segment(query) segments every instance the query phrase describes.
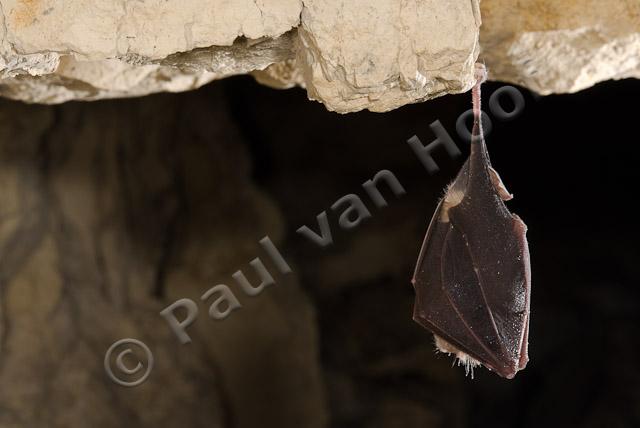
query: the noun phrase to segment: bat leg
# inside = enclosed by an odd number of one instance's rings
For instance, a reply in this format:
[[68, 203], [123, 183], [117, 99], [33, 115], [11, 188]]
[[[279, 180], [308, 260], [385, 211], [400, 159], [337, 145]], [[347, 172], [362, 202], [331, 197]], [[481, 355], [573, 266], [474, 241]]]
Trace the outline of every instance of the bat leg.
[[449, 355], [455, 355], [458, 361], [458, 365], [462, 365], [465, 369], [466, 376], [467, 374], [468, 376], [470, 372], [473, 379], [473, 370], [482, 364], [477, 360], [462, 351], [439, 336], [434, 334], [435, 343], [436, 347], [440, 352], [445, 353]]

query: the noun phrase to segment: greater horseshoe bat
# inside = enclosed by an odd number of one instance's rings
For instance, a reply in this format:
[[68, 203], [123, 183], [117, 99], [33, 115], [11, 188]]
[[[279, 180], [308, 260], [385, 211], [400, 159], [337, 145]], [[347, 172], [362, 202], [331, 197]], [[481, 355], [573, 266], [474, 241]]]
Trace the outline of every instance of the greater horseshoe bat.
[[511, 378], [528, 363], [528, 336], [530, 293], [530, 266], [525, 224], [518, 216], [509, 212], [504, 202], [512, 198], [495, 170], [491, 166], [482, 131], [480, 103], [480, 85], [487, 78], [484, 66], [476, 65], [477, 82], [472, 92], [474, 120], [470, 155], [453, 182], [449, 185], [432, 218], [422, 246], [412, 281], [416, 295], [413, 319], [434, 334], [436, 346], [440, 351], [455, 355], [468, 371], [481, 364], [505, 378]]

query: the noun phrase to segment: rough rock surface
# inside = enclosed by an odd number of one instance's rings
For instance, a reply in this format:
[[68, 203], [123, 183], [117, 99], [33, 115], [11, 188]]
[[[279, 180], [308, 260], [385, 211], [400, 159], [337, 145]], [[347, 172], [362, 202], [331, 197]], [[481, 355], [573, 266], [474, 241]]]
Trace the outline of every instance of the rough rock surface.
[[62, 4], [54, 0], [1, 0], [0, 5], [0, 59], [1, 93], [6, 96], [31, 102], [58, 103], [73, 99], [93, 99], [141, 95], [161, 91], [182, 91], [196, 88], [212, 80], [263, 68], [274, 62], [283, 60], [291, 55], [290, 40], [288, 36], [278, 38], [276, 42], [264, 39], [280, 37], [298, 24], [302, 5], [300, 0], [281, 0], [277, 2], [172, 0], [159, 0], [140, 2], [66, 1]]
[[485, 60], [493, 79], [516, 83], [542, 94], [577, 92], [604, 80], [634, 77], [640, 79], [640, 2], [636, 0], [603, 1], [599, 0], [525, 0], [516, 2], [509, 0], [482, 0], [481, 60]]
[[385, 2], [328, 0], [306, 0], [302, 15], [302, 25], [298, 32], [300, 47], [297, 52], [297, 66], [301, 68], [309, 97], [325, 102], [328, 108], [340, 112], [356, 111], [366, 108], [373, 111], [386, 111], [410, 103], [424, 100], [448, 93], [464, 92], [473, 85], [473, 66], [478, 53], [478, 29], [480, 25], [479, 7], [476, 1], [462, 0], [443, 1], [439, 0], [417, 0]]
[[[32, 102], [57, 103], [73, 99], [89, 100], [112, 97], [134, 96], [160, 91], [181, 91], [196, 88], [212, 80], [253, 71], [296, 58], [301, 78], [294, 82], [308, 87], [310, 96], [323, 102], [329, 109], [344, 112], [365, 109], [383, 111], [444, 94], [466, 91], [472, 83], [472, 66], [477, 56], [479, 16], [477, 0], [365, 2], [313, 1], [281, 0], [277, 2], [227, 1], [204, 2], [196, 0], [110, 3], [71, 1], [62, 6], [53, 0], [1, 0], [0, 95]], [[284, 80], [289, 74], [286, 66], [278, 68], [285, 73]]]
[[29, 102], [46, 103], [143, 95], [163, 91], [174, 92], [194, 89], [214, 80], [237, 74], [252, 73], [260, 82], [279, 88], [305, 86], [310, 98], [323, 102], [330, 111], [347, 112], [362, 110], [385, 111], [445, 94], [467, 91], [472, 84], [472, 65], [480, 52], [494, 79], [517, 83], [543, 94], [578, 91], [604, 80], [640, 76], [640, 4], [635, 0], [606, 1], [592, 0], [525, 0], [516, 2], [505, 0], [463, 0], [393, 0], [381, 2], [324, 0], [234, 1], [177, 0], [136, 2], [66, 1], [62, 6], [57, 0], [0, 0], [0, 95]]
[[[247, 264], [260, 253], [258, 240], [266, 234], [278, 243], [283, 233], [282, 215], [273, 202], [251, 182], [249, 158], [219, 86], [204, 92], [90, 104], [69, 104], [54, 107], [28, 106], [5, 100], [0, 101], [0, 375], [0, 426], [8, 428], [31, 426], [154, 427], [255, 427], [274, 420], [282, 427], [323, 427], [326, 422], [314, 310], [293, 274], [275, 276], [276, 284], [252, 298], [233, 288], [243, 307], [221, 322], [208, 319], [206, 302], [200, 305], [200, 314], [189, 330], [193, 342], [183, 347], [158, 313], [171, 302], [184, 297], [197, 301], [207, 289], [221, 282], [234, 287], [230, 274], [241, 268], [253, 280]], [[136, 388], [124, 388], [108, 381], [102, 363], [106, 350], [114, 341], [130, 336], [144, 341], [154, 353], [156, 365], [147, 381]], [[143, 125], [154, 120], [153, 128]]]

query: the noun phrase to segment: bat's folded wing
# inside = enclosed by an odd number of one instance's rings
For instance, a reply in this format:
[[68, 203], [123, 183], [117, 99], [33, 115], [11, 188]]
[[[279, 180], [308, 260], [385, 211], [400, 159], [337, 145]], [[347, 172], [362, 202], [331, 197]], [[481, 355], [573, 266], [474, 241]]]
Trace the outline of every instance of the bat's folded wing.
[[476, 165], [465, 165], [459, 176], [449, 189], [433, 218], [425, 239], [414, 277], [416, 296], [414, 319], [450, 344], [459, 354], [468, 356], [504, 377], [512, 378], [518, 370], [524, 368], [528, 359], [527, 353], [530, 282], [528, 252], [525, 235], [526, 227], [518, 217], [510, 213], [503, 203], [503, 199], [487, 169], [478, 169]]

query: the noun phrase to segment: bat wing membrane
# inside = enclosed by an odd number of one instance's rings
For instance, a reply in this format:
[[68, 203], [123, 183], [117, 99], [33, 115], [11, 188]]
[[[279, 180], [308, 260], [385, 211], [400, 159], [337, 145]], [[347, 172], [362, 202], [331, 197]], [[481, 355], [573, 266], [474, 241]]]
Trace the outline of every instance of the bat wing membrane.
[[490, 175], [488, 157], [482, 158], [476, 152], [465, 164], [436, 210], [423, 244], [413, 281], [416, 292], [414, 319], [437, 335], [504, 377], [513, 377], [518, 370], [524, 368], [528, 359], [527, 354], [530, 275], [525, 225], [518, 217], [511, 214], [503, 203], [504, 193], [495, 187], [495, 178]]

